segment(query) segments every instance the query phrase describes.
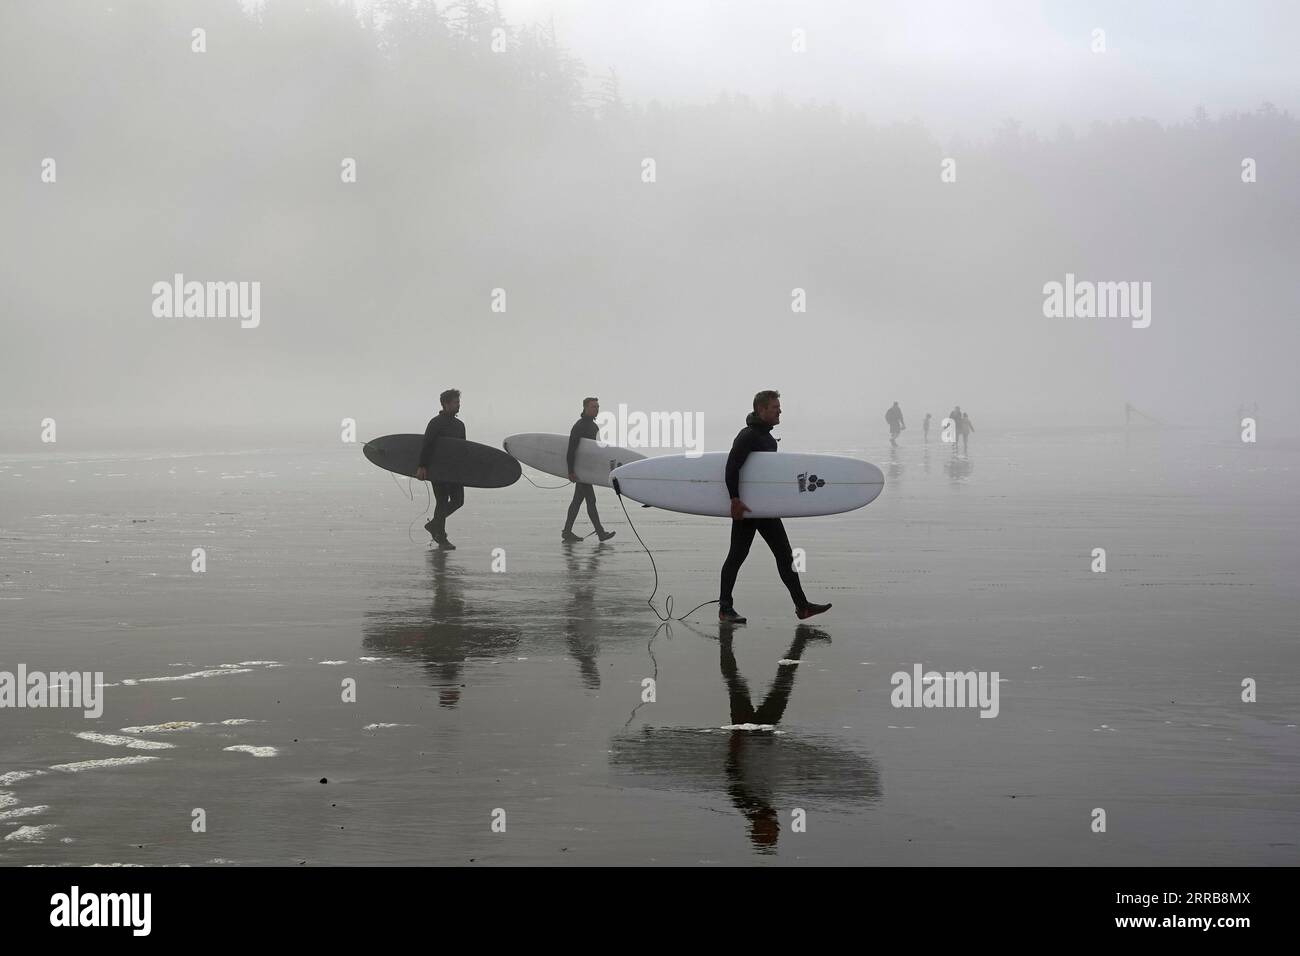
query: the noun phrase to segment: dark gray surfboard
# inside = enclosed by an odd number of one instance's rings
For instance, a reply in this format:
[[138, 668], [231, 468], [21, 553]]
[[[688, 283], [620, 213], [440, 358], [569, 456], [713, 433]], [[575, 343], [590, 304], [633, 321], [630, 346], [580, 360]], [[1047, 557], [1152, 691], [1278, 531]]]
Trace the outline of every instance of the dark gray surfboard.
[[[438, 440], [428, 475], [430, 481], [482, 488], [496, 488], [510, 486], [520, 478], [521, 470], [519, 462], [504, 451], [479, 443], [451, 437], [443, 437]], [[363, 447], [364, 457], [379, 467], [401, 475], [414, 478], [424, 435], [419, 434], [394, 434], [370, 440]]]

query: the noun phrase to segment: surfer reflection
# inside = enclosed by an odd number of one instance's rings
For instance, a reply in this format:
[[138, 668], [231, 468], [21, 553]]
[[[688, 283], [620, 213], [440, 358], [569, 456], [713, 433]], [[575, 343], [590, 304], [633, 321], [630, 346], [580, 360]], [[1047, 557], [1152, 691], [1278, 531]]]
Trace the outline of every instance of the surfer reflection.
[[770, 852], [776, 846], [780, 831], [778, 812], [773, 806], [774, 798], [771, 781], [751, 745], [752, 732], [772, 732], [784, 715], [795, 680], [797, 665], [808, 642], [817, 640], [830, 642], [830, 636], [820, 629], [809, 625], [799, 625], [793, 642], [778, 666], [777, 674], [759, 706], [754, 708], [747, 682], [739, 671], [733, 649], [733, 626], [722, 624], [719, 633], [721, 671], [728, 691], [731, 725], [727, 729], [731, 732], [725, 768], [728, 783], [727, 792], [734, 805], [750, 823], [750, 841], [757, 850]]
[[[443, 437], [466, 439], [465, 425], [456, 417], [460, 409], [460, 390], [448, 389], [440, 394], [441, 411], [427, 425], [419, 458], [419, 465], [415, 477], [422, 482], [428, 479], [428, 470], [437, 455], [437, 441]], [[455, 550], [455, 545], [449, 541], [445, 528], [446, 518], [464, 505], [464, 486], [459, 484], [432, 482], [433, 497], [436, 505], [434, 516], [424, 526], [441, 550]]]
[[600, 630], [596, 600], [596, 587], [599, 557], [605, 546], [599, 543], [595, 549], [581, 557], [571, 548], [565, 549], [565, 561], [571, 597], [565, 627], [566, 643], [570, 654], [577, 663], [583, 685], [589, 690], [599, 690], [601, 685], [598, 662], [600, 643]]
[[966, 480], [971, 474], [973, 470], [973, 464], [969, 458], [965, 457], [951, 457], [946, 466], [946, 471], [950, 479], [955, 483], [960, 483]]
[[734, 626], [723, 624], [719, 628], [720, 666], [728, 697], [730, 724], [720, 729], [642, 726], [639, 730], [618, 735], [611, 741], [611, 770], [627, 775], [636, 785], [676, 792], [685, 790], [724, 794], [747, 822], [751, 847], [760, 854], [776, 853], [782, 822], [795, 807], [841, 812], [876, 804], [881, 794], [878, 769], [871, 757], [815, 739], [805, 739], [776, 731], [791, 699], [798, 665], [808, 644], [831, 641], [827, 632], [808, 624], [799, 625], [773, 680], [760, 703], [755, 707], [747, 682], [740, 672], [733, 649]]
[[562, 532], [562, 540], [569, 543], [581, 541], [582, 537], [572, 531], [581, 504], [585, 501], [587, 513], [600, 542], [613, 538], [616, 532], [604, 530], [598, 513], [594, 487], [588, 483], [580, 482], [575, 472], [577, 451], [582, 438], [598, 440], [599, 430], [595, 420], [599, 412], [599, 399], [594, 397], [584, 398], [582, 413], [571, 429], [566, 456], [566, 462], [569, 480], [575, 483], [574, 494], [568, 509], [566, 523]]
[[521, 640], [520, 631], [511, 625], [494, 622], [489, 600], [470, 610], [464, 596], [465, 582], [470, 573], [461, 568], [447, 566], [446, 552], [436, 550], [428, 552], [433, 574], [433, 603], [406, 610], [387, 610], [369, 613], [363, 628], [363, 647], [380, 655], [408, 658], [420, 662], [432, 684], [439, 691], [439, 706], [450, 709], [457, 707], [467, 681], [466, 665], [478, 660], [493, 660], [515, 651]]

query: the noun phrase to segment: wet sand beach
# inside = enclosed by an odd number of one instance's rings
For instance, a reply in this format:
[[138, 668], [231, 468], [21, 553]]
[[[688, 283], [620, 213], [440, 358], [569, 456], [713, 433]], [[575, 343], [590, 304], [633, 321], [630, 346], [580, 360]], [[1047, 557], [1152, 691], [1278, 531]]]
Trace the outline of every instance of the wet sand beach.
[[[654, 576], [611, 491], [597, 493], [612, 542], [559, 542], [568, 493], [520, 483], [499, 491], [470, 490], [448, 529], [459, 550], [432, 554], [421, 526], [425, 495], [367, 464], [357, 447], [221, 453], [28, 454], [0, 456], [0, 669], [103, 671], [103, 716], [62, 709], [6, 709], [0, 741], [0, 865], [71, 864], [1048, 864], [1293, 864], [1300, 860], [1300, 650], [1296, 646], [1300, 444], [1240, 446], [1192, 430], [980, 433], [964, 456], [935, 441], [818, 448], [876, 461], [888, 482], [877, 502], [851, 514], [786, 522], [794, 545], [806, 550], [805, 590], [835, 608], [801, 627], [760, 542], [742, 572], [736, 598], [748, 626], [720, 631], [714, 605], [663, 626], [646, 605]], [[677, 615], [714, 597], [727, 539], [726, 521], [628, 507], [650, 549]], [[998, 672], [999, 712], [893, 707], [892, 673], [924, 669]], [[1241, 702], [1242, 679], [1258, 681], [1258, 702]], [[1107, 833], [1090, 832], [1091, 812], [1106, 809]], [[1107, 549], [1107, 571], [1089, 570], [1096, 547]], [[206, 549], [206, 572], [191, 571], [193, 548]], [[193, 810], [203, 808], [207, 832], [192, 832]]]

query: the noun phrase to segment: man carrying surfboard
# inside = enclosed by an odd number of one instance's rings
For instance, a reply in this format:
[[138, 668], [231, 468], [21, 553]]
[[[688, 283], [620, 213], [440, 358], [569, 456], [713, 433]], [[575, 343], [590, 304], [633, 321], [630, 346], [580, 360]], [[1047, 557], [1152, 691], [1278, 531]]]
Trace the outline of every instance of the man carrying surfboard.
[[[416, 478], [421, 481], [428, 480], [427, 469], [433, 461], [438, 439], [444, 437], [465, 438], [465, 425], [456, 417], [460, 409], [460, 390], [448, 389], [440, 394], [441, 412], [428, 423], [420, 453]], [[455, 545], [449, 541], [445, 529], [446, 518], [464, 504], [464, 485], [432, 482], [432, 490], [436, 504], [434, 516], [424, 527], [438, 544], [440, 550], [455, 550]]]
[[719, 622], [735, 624], [745, 623], [746, 619], [734, 610], [733, 591], [738, 573], [749, 552], [755, 533], [761, 534], [776, 559], [779, 574], [794, 602], [798, 619], [804, 619], [829, 610], [832, 604], [812, 604], [805, 596], [797, 573], [793, 568], [793, 552], [780, 518], [745, 518], [744, 513], [751, 510], [739, 496], [740, 471], [752, 452], [777, 452], [777, 440], [771, 433], [781, 416], [780, 393], [774, 390], [764, 390], [755, 394], [752, 413], [747, 417], [745, 426], [736, 436], [725, 466], [725, 481], [730, 497], [732, 523], [730, 549], [721, 571]]
[[588, 438], [595, 440], [600, 435], [595, 420], [599, 412], [599, 398], [589, 397], [584, 399], [582, 413], [570, 432], [566, 458], [569, 480], [575, 483], [574, 494], [568, 509], [567, 518], [562, 534], [562, 541], [574, 542], [583, 540], [581, 536], [574, 534], [572, 530], [581, 503], [585, 500], [588, 515], [600, 541], [606, 541], [614, 536], [616, 532], [604, 530], [598, 514], [594, 489], [591, 484], [580, 482], [575, 472], [575, 460], [581, 439]]

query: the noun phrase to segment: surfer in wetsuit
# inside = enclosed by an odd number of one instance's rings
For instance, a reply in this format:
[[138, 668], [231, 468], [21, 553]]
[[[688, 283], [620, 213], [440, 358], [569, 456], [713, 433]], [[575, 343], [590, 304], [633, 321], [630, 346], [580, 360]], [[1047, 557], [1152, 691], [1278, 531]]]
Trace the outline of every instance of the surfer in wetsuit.
[[926, 413], [923, 422], [923, 438], [925, 443], [928, 444], [928, 436], [930, 428], [930, 423], [932, 419], [932, 415], [930, 413]]
[[738, 624], [747, 621], [734, 610], [733, 591], [738, 573], [749, 552], [755, 533], [760, 534], [774, 555], [780, 576], [795, 603], [797, 618], [804, 619], [828, 610], [832, 604], [813, 604], [805, 597], [797, 572], [792, 568], [793, 554], [782, 521], [778, 518], [745, 519], [744, 513], [751, 510], [739, 497], [740, 470], [752, 452], [777, 452], [777, 440], [770, 432], [779, 423], [781, 411], [779, 391], [765, 390], [755, 394], [752, 413], [746, 418], [746, 425], [736, 437], [726, 463], [725, 480], [731, 500], [732, 523], [730, 549], [721, 571], [719, 622]]
[[599, 412], [599, 398], [589, 397], [584, 399], [582, 413], [570, 432], [566, 461], [569, 480], [575, 483], [574, 494], [568, 509], [567, 518], [561, 539], [566, 542], [574, 542], [584, 540], [572, 531], [581, 503], [585, 500], [588, 515], [600, 541], [605, 541], [614, 536], [616, 532], [604, 530], [599, 518], [593, 485], [579, 481], [575, 472], [577, 452], [581, 438], [598, 439], [599, 430], [595, 420]]
[[891, 446], [896, 446], [896, 440], [901, 431], [905, 428], [902, 412], [897, 401], [885, 414], [885, 419], [889, 426], [891, 439]]
[[[465, 440], [465, 428], [463, 422], [456, 417], [460, 409], [460, 390], [448, 389], [440, 394], [441, 412], [428, 423], [421, 449], [416, 477], [420, 481], [428, 480], [428, 470], [436, 455], [436, 446], [439, 438], [450, 437]], [[449, 541], [445, 529], [446, 518], [464, 504], [464, 485], [432, 482], [432, 491], [436, 504], [434, 516], [424, 526], [441, 550], [455, 550], [455, 545]]]

